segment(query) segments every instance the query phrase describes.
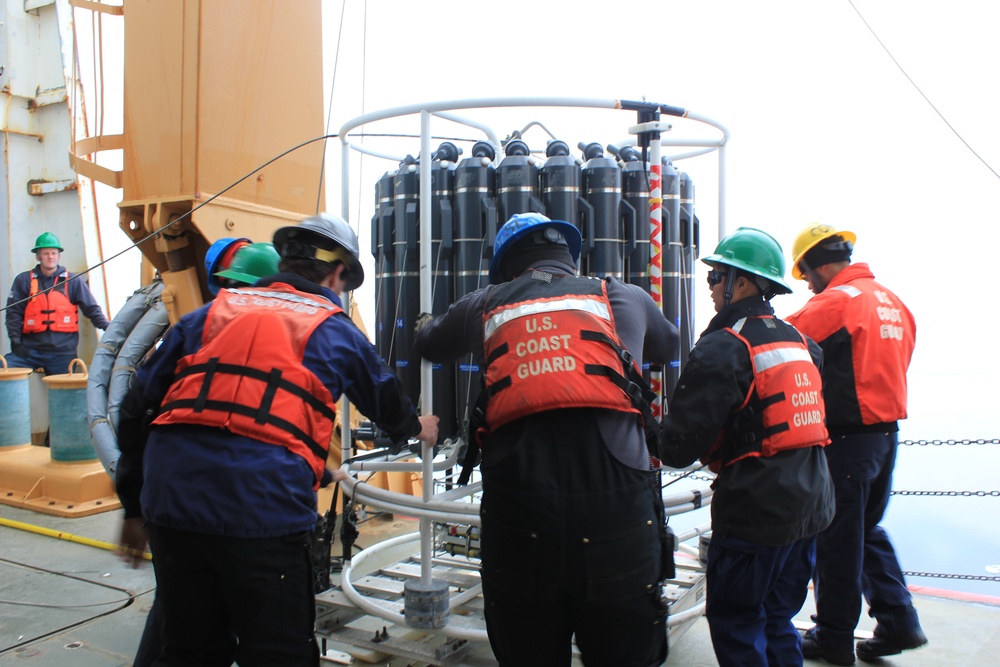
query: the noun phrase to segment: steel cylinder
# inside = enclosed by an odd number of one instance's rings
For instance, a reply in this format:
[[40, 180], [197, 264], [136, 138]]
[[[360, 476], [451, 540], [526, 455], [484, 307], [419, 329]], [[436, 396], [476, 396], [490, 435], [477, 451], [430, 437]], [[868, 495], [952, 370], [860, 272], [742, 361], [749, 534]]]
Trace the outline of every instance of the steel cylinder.
[[581, 177], [580, 166], [571, 154], [567, 143], [559, 140], [551, 140], [546, 149], [546, 159], [539, 171], [539, 180], [541, 194], [547, 216], [554, 220], [563, 220], [580, 227], [580, 207], [581, 194], [580, 185]]
[[394, 278], [395, 302], [393, 325], [394, 329], [392, 346], [395, 371], [412, 401], [418, 402], [420, 390], [420, 359], [412, 352], [413, 330], [420, 308], [419, 257], [419, 174], [417, 161], [409, 158], [398, 169], [393, 181], [394, 193], [394, 237], [393, 246], [395, 274]]
[[695, 187], [693, 181], [686, 172], [680, 172], [680, 207], [679, 211], [682, 254], [683, 275], [682, 279], [685, 286], [684, 297], [681, 302], [680, 350], [681, 354], [680, 362], [683, 368], [694, 345], [696, 333], [694, 329], [694, 288], [700, 238], [700, 226], [695, 211]]
[[614, 159], [605, 156], [603, 146], [598, 143], [585, 144], [581, 142], [578, 146], [583, 152], [586, 161], [581, 169], [581, 187], [583, 195], [589, 206], [592, 223], [584, 231], [584, 245], [588, 250], [585, 271], [589, 276], [624, 278], [624, 248], [629, 235], [634, 243], [634, 218], [631, 233], [623, 227], [621, 208], [621, 172]]
[[[454, 254], [455, 214], [452, 201], [457, 163], [461, 150], [450, 142], [443, 142], [434, 154], [431, 169], [432, 301], [432, 315], [443, 315], [453, 301], [454, 287]], [[456, 419], [455, 390], [456, 380], [454, 362], [432, 364], [433, 411], [439, 418], [439, 438], [443, 440], [453, 438], [458, 430]]]
[[[662, 165], [663, 221], [661, 239], [663, 260], [662, 277], [662, 303], [664, 315], [680, 329], [682, 325], [681, 318], [681, 302], [685, 287], [681, 279], [683, 274], [680, 227], [680, 176], [670, 160], [665, 157], [661, 160]], [[671, 396], [680, 374], [680, 353], [666, 365], [664, 371], [664, 386], [667, 396]]]
[[634, 212], [636, 219], [635, 226], [636, 230], [634, 247], [626, 257], [626, 282], [640, 286], [648, 292], [650, 288], [649, 270], [650, 254], [650, 242], [648, 233], [639, 233], [639, 229], [646, 230], [649, 213], [649, 180], [647, 163], [642, 160], [638, 150], [630, 146], [625, 146], [615, 151], [613, 146], [608, 146], [610, 151], [616, 152], [621, 165], [622, 177], [622, 199]]
[[498, 165], [496, 171], [496, 181], [499, 216], [501, 224], [517, 213], [534, 212], [545, 213], [545, 207], [539, 196], [538, 168], [533, 161], [527, 144], [520, 140], [512, 140], [504, 147], [505, 156]]
[[[490, 143], [479, 141], [472, 147], [471, 156], [460, 161], [455, 170], [454, 201], [455, 223], [454, 242], [454, 299], [458, 300], [465, 295], [489, 284], [488, 267], [499, 222], [496, 198], [496, 185], [495, 150]], [[461, 431], [465, 430], [470, 410], [479, 396], [483, 370], [481, 361], [476, 354], [467, 354], [456, 362], [456, 411], [458, 426]]]
[[375, 315], [376, 319], [375, 342], [379, 354], [383, 361], [392, 368], [395, 364], [393, 344], [396, 301], [394, 289], [394, 218], [393, 181], [396, 171], [388, 171], [380, 178], [376, 186], [375, 212], [372, 219], [371, 242], [372, 246], [371, 251], [375, 261]]

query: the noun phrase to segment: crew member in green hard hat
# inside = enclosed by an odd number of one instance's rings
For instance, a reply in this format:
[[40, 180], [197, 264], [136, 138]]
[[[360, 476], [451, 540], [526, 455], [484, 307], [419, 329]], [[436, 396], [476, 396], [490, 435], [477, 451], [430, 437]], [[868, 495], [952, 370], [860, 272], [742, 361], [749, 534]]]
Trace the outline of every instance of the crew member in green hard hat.
[[76, 357], [79, 338], [78, 308], [98, 329], [106, 330], [110, 323], [83, 279], [71, 280], [72, 274], [59, 263], [63, 248], [57, 237], [48, 231], [38, 236], [32, 250], [38, 262], [35, 268], [16, 275], [7, 300], [6, 311], [6, 325], [12, 351], [4, 356], [9, 367], [30, 368], [42, 368], [47, 375], [67, 373], [71, 362]]
[[785, 264], [779, 243], [758, 229], [740, 228], [720, 241], [714, 253], [702, 259], [710, 266], [708, 281], [717, 313], [693, 349], [681, 375], [663, 425], [660, 455], [664, 464], [681, 469], [699, 459], [717, 474], [712, 502], [712, 532], [707, 565], [706, 613], [717, 658], [721, 666], [769, 665], [802, 665], [800, 638], [791, 621], [805, 599], [815, 560], [817, 534], [831, 523], [835, 509], [834, 491], [823, 448], [829, 441], [824, 419], [825, 411], [819, 365], [823, 356], [817, 344], [774, 315], [769, 299], [791, 291], [784, 281]]
[[262, 278], [275, 274], [279, 272], [280, 256], [272, 243], [268, 242], [261, 242], [248, 244], [238, 249], [228, 267], [213, 274], [218, 278], [222, 279], [222, 287], [235, 287], [252, 285]]

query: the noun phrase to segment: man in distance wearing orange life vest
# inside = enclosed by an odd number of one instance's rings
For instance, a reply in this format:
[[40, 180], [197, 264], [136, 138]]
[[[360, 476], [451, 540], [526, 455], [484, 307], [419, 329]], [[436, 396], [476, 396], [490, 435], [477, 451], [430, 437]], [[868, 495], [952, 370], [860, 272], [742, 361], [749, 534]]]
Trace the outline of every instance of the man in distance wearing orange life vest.
[[819, 346], [774, 315], [769, 298], [792, 291], [783, 281], [785, 263], [779, 243], [758, 229], [739, 228], [720, 241], [713, 255], [701, 259], [711, 267], [708, 278], [716, 314], [698, 340], [679, 379], [663, 426], [660, 453], [663, 464], [681, 468], [699, 459], [717, 474], [712, 502], [712, 532], [707, 565], [706, 613], [717, 659], [722, 667], [759, 667], [802, 664], [800, 638], [791, 620], [805, 601], [815, 558], [815, 535], [829, 524], [834, 514], [834, 495], [823, 447], [829, 440], [825, 429]]
[[[793, 248], [793, 276], [806, 282], [815, 295], [804, 307], [787, 319], [818, 342], [825, 355], [823, 372], [824, 394], [828, 408], [827, 421], [832, 441], [825, 450], [836, 489], [836, 513], [832, 524], [818, 538], [814, 591], [816, 602], [815, 626], [803, 638], [803, 652], [809, 657], [820, 657], [835, 665], [852, 665], [856, 657], [871, 662], [927, 643], [891, 541], [879, 524], [889, 501], [898, 440], [898, 420], [906, 417], [907, 384], [906, 373], [915, 344], [915, 319], [900, 298], [875, 280], [867, 264], [851, 264], [855, 233], [814, 222], [799, 234]], [[872, 639], [852, 643], [864, 596], [877, 623]]]
[[76, 357], [79, 338], [78, 309], [99, 329], [106, 330], [110, 323], [82, 278], [72, 279], [72, 274], [59, 264], [63, 249], [57, 237], [48, 231], [38, 236], [32, 250], [38, 261], [36, 267], [15, 277], [7, 300], [6, 313], [6, 325], [12, 351], [4, 356], [9, 367], [42, 368], [47, 375], [68, 373], [71, 361]]
[[657, 476], [651, 470], [640, 408], [627, 389], [640, 386], [642, 359], [662, 364], [674, 358], [679, 333], [643, 289], [617, 280], [577, 277], [582, 235], [573, 224], [534, 213], [515, 214], [497, 233], [490, 269], [490, 285], [458, 299], [446, 313], [419, 329], [414, 349], [430, 361], [445, 362], [470, 353], [486, 362], [485, 425], [481, 432], [483, 496], [481, 503], [482, 575], [487, 629], [493, 652], [503, 667], [569, 667], [573, 635], [587, 667], [654, 667], [667, 657], [666, 614], [659, 585], [673, 566], [672, 545], [666, 544], [663, 507]]

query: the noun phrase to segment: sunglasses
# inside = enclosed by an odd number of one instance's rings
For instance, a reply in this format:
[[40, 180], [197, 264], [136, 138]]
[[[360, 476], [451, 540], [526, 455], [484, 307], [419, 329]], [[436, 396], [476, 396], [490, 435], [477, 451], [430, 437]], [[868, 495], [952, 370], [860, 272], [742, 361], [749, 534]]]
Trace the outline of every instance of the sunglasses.
[[719, 284], [724, 281], [728, 273], [727, 271], [712, 270], [708, 272], [707, 279], [709, 286], [713, 287]]

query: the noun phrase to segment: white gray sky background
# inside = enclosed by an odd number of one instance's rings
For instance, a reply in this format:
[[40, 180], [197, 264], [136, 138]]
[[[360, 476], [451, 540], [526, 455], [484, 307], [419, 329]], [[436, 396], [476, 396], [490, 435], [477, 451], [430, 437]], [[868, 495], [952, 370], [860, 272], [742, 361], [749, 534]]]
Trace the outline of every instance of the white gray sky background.
[[[457, 1], [348, 0], [340, 32], [341, 2], [325, 2], [327, 85], [334, 84], [331, 132], [364, 112], [423, 102], [471, 98], [543, 96], [649, 100], [684, 107], [724, 124], [732, 134], [727, 151], [727, 223], [730, 230], [742, 225], [765, 228], [789, 251], [796, 234], [809, 222], [819, 221], [858, 233], [855, 261], [869, 262], [875, 274], [910, 306], [918, 322], [917, 349], [910, 372], [910, 416], [901, 435], [906, 438], [1000, 437], [993, 411], [1000, 363], [989, 339], [997, 320], [992, 303], [1000, 238], [997, 223], [1000, 179], [968, 149], [895, 65], [854, 10], [856, 6], [902, 67], [947, 120], [993, 170], [1000, 172], [997, 80], [1000, 69], [999, 6], [979, 1], [871, 0], [673, 2]], [[636, 120], [631, 113], [520, 109], [462, 115], [490, 122], [501, 138], [537, 119], [574, 147], [577, 141], [615, 143]], [[695, 182], [704, 256], [716, 243], [718, 181], [714, 154], [679, 163]], [[396, 164], [360, 155], [352, 161], [351, 218], [366, 249], [376, 179]], [[329, 152], [328, 209], [340, 212], [339, 142]], [[796, 293], [774, 300], [779, 315], [791, 313], [810, 296], [805, 285], [788, 277]], [[698, 330], [713, 314], [701, 270], [696, 285]], [[102, 213], [106, 253], [115, 242], [125, 243], [112, 210]], [[355, 295], [371, 326], [373, 265], [368, 263], [368, 284]], [[466, 128], [435, 120], [434, 133], [476, 137]], [[123, 286], [114, 308], [136, 287], [109, 267], [110, 284]], [[546, 134], [534, 130], [525, 136], [532, 149], [544, 149]], [[419, 117], [412, 117], [393, 129], [419, 133]], [[416, 141], [391, 146], [391, 153], [417, 153]], [[693, 134], [713, 136], [708, 127]], [[382, 124], [369, 131], [393, 131]], [[135, 266], [127, 255], [119, 265]]]

